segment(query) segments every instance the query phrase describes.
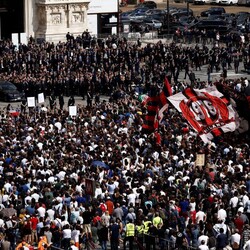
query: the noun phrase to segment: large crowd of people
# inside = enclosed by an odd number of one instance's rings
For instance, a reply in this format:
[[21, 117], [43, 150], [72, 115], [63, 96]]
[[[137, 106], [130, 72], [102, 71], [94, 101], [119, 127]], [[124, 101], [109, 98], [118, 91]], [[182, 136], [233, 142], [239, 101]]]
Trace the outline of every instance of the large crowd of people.
[[[197, 136], [180, 114], [170, 104], [158, 129], [161, 136], [161, 143], [155, 143], [154, 134], [145, 133], [142, 128], [143, 120], [146, 110], [137, 99], [136, 91], [152, 95], [158, 91], [165, 77], [169, 78], [174, 94], [188, 86], [201, 88], [214, 84], [223, 92], [228, 99], [233, 99], [238, 106], [239, 113], [247, 119], [249, 113], [246, 100], [246, 92], [249, 83], [246, 77], [234, 80], [227, 80], [226, 70], [250, 62], [250, 44], [240, 44], [236, 47], [217, 44], [211, 48], [202, 45], [182, 46], [174, 43], [166, 44], [161, 41], [155, 44], [142, 45], [140, 40], [132, 44], [124, 38], [112, 36], [102, 40], [92, 38], [86, 31], [82, 37], [75, 38], [68, 34], [66, 42], [36, 44], [32, 37], [27, 45], [22, 44], [17, 48], [9, 41], [0, 41], [0, 78], [15, 83], [27, 98], [42, 92], [49, 97], [49, 105], [45, 104], [30, 109], [23, 101], [20, 113], [12, 113], [9, 106], [1, 111], [0, 122], [0, 231], [1, 249], [7, 250], [11, 249], [24, 250], [36, 246], [39, 250], [60, 248], [73, 250], [86, 248], [93, 249], [100, 245], [101, 249], [106, 250], [108, 241], [112, 250], [120, 249], [176, 249], [250, 249], [250, 223], [249, 131], [242, 134], [237, 132], [225, 134], [206, 144]], [[75, 94], [87, 100], [87, 106], [84, 102], [77, 106], [77, 116], [71, 116], [64, 102], [58, 103], [65, 96], [69, 96], [73, 106]], [[201, 82], [191, 74], [204, 65], [208, 65], [207, 81]], [[222, 79], [215, 83], [211, 82], [209, 76], [212, 71], [223, 71]], [[196, 166], [196, 153], [205, 154], [204, 166]], [[185, 71], [185, 80], [179, 78], [179, 71]], [[99, 98], [100, 94], [109, 96], [108, 102]]]

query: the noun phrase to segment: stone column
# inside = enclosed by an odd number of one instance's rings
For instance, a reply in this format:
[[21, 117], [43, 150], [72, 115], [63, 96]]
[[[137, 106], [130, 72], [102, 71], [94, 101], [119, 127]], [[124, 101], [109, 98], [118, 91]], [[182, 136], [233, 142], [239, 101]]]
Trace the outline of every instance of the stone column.
[[25, 29], [24, 29], [27, 35], [27, 37], [33, 36], [34, 38], [34, 29], [33, 14], [35, 10], [34, 9], [34, 1], [26, 0], [24, 0], [24, 21]]

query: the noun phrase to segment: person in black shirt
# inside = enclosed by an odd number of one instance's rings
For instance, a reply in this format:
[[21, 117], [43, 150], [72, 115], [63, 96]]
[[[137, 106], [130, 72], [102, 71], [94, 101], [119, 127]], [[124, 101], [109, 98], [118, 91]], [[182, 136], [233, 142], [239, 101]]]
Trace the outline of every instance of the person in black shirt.
[[191, 69], [191, 72], [189, 74], [189, 78], [191, 83], [191, 87], [193, 87], [195, 82], [196, 76], [195, 78], [195, 74]]
[[71, 96], [68, 101], [68, 106], [74, 106], [75, 105], [75, 101], [74, 96]]
[[157, 228], [151, 223], [150, 225], [149, 223], [149, 227], [147, 235], [146, 233], [145, 236], [146, 250], [150, 250], [151, 248], [151, 246], [153, 246], [153, 250], [157, 249], [156, 248], [156, 239], [158, 232]]
[[56, 226], [54, 230], [52, 232], [52, 238], [53, 246], [57, 248], [60, 248], [61, 244], [61, 236], [62, 236], [58, 226]]
[[110, 236], [111, 250], [118, 250], [119, 241], [120, 231], [120, 227], [117, 222], [116, 223], [113, 219], [111, 222], [110, 228], [109, 226]]
[[165, 237], [166, 228], [163, 224], [163, 226], [158, 228], [158, 232], [159, 244], [160, 250], [164, 250], [166, 248], [166, 244]]
[[220, 232], [216, 239], [217, 241], [217, 249], [220, 250], [224, 249], [227, 245], [228, 244], [228, 240], [227, 236], [224, 232], [224, 230], [225, 229], [221, 228], [220, 229], [219, 233]]
[[62, 93], [59, 97], [59, 102], [60, 110], [63, 110], [64, 102], [64, 98]]
[[24, 100], [22, 100], [21, 105], [21, 112], [23, 115], [26, 111], [27, 106], [27, 102], [26, 99]]
[[98, 234], [100, 244], [102, 248], [102, 250], [107, 250], [108, 232], [109, 233], [108, 227], [105, 225], [101, 225], [103, 226], [99, 229]]
[[91, 227], [91, 223], [93, 216], [92, 212], [88, 209], [90, 208], [86, 206], [86, 210], [82, 213], [83, 223], [83, 229], [86, 235], [86, 239], [90, 239], [92, 238]]
[[50, 97], [49, 95], [49, 99], [50, 109], [53, 110], [56, 104], [56, 102], [55, 97], [51, 95]]
[[87, 94], [87, 105], [88, 107], [92, 107], [92, 95], [90, 91], [88, 91]]

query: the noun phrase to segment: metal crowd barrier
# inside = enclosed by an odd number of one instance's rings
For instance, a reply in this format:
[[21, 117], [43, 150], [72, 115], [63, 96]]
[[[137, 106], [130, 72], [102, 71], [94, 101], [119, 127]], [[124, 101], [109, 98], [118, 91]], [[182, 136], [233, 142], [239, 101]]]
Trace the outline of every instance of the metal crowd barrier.
[[[152, 240], [150, 240], [150, 247], [152, 246], [152, 242], [154, 242], [155, 240], [155, 248], [161, 250], [169, 250], [178, 249], [193, 250], [197, 250], [198, 248], [199, 247], [189, 246], [190, 245], [184, 246], [184, 245], [179, 247], [175, 244], [177, 243], [169, 239], [164, 238], [160, 238], [156, 236], [152, 235], [146, 235], [150, 238], [151, 236]], [[143, 245], [141, 246], [142, 247], [138, 246], [134, 249], [142, 250], [140, 249], [146, 249], [146, 243], [145, 236], [144, 234]], [[138, 242], [138, 237], [136, 237], [135, 242], [139, 245]], [[154, 237], [154, 241], [153, 240]]]
[[[147, 235], [148, 237], [152, 237], [152, 240], [150, 240], [150, 250], [153, 245], [154, 244], [152, 244], [155, 240], [155, 249], [158, 250], [171, 250], [175, 249], [196, 250], [198, 249], [198, 247], [188, 246], [179, 247], [172, 241], [168, 239], [162, 238], [157, 237], [153, 235]], [[133, 249], [136, 250], [145, 250], [146, 248], [146, 244], [145, 237], [144, 237], [142, 246], [141, 244], [138, 236], [136, 236], [134, 242]], [[95, 249], [97, 250], [102, 248], [93, 248], [91, 245], [87, 244], [85, 245], [84, 243], [84, 246], [80, 248], [80, 250], [82, 249], [93, 250], [91, 249]], [[51, 245], [50, 248], [50, 250], [65, 250], [64, 248], [58, 247]], [[109, 242], [107, 245], [107, 249], [111, 249], [110, 246]], [[123, 249], [123, 245], [121, 243], [120, 245], [120, 249]], [[128, 246], [125, 248], [128, 249]], [[154, 241], [153, 240], [154, 237]]]
[[[122, 33], [115, 35], [118, 38], [125, 38], [130, 42], [136, 42], [139, 38], [142, 43], [155, 43], [161, 40], [164, 43], [170, 43], [175, 42], [175, 43], [196, 44], [202, 44], [207, 45], [215, 43], [215, 39], [211, 37], [204, 38], [201, 36], [198, 37], [193, 34], [191, 35], [186, 35], [184, 34], [180, 36], [176, 36], [175, 34], [165, 34], [163, 35], [159, 34], [155, 31], [149, 31], [151, 32], [144, 33], [136, 32]], [[109, 37], [113, 37], [113, 35], [107, 34], [98, 34], [98, 36], [94, 38], [99, 39], [105, 39], [105, 40]]]

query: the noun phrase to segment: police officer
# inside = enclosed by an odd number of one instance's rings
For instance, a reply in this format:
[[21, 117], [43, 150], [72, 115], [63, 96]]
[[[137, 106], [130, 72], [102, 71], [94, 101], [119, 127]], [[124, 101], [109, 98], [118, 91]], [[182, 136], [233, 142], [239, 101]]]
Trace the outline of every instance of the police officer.
[[126, 249], [126, 243], [128, 240], [129, 244], [129, 250], [133, 250], [133, 245], [135, 233], [135, 226], [133, 222], [132, 224], [132, 219], [129, 219], [129, 220], [125, 227], [125, 236], [123, 244], [124, 242], [124, 250]]

